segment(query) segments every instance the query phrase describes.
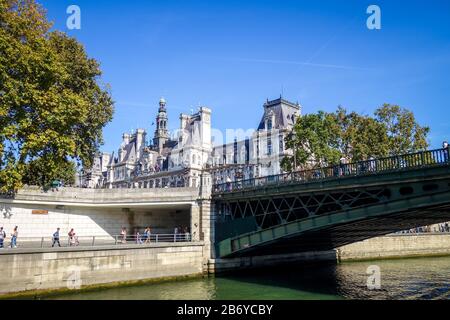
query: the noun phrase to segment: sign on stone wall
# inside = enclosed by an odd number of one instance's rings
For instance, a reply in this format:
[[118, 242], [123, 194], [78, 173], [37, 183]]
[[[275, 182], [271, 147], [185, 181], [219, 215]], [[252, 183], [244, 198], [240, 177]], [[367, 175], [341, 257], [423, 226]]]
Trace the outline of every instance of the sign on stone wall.
[[49, 211], [48, 213], [48, 210], [33, 210], [32, 213], [34, 215], [48, 215]]

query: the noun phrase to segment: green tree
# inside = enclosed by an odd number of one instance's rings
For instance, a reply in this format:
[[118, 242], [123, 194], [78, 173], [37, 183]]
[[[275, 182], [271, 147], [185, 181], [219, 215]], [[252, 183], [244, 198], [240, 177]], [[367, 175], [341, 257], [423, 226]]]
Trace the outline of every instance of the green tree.
[[[49, 32], [51, 25], [47, 20], [43, 8], [33, 0], [0, 0], [0, 191], [15, 191], [24, 183], [61, 179], [61, 175], [67, 168], [69, 162], [75, 160], [86, 167], [91, 166], [92, 160], [102, 142], [102, 128], [113, 118], [113, 102], [107, 86], [99, 84], [101, 73], [99, 65], [95, 60], [88, 57], [82, 45], [75, 40], [60, 32]], [[30, 177], [31, 172], [40, 177], [45, 176], [45, 179]]]
[[[47, 187], [49, 187], [54, 180], [57, 179], [62, 182], [67, 186], [74, 185], [75, 181], [76, 173], [76, 166], [74, 162], [64, 160], [60, 163], [52, 163], [56, 160], [52, 157], [43, 157], [27, 163], [26, 169], [24, 174], [23, 181], [25, 184], [32, 185], [37, 185]], [[50, 167], [52, 170], [50, 173], [48, 170]]]
[[[430, 128], [419, 125], [412, 111], [387, 104], [376, 110], [374, 117], [359, 114], [355, 112], [349, 112], [344, 108], [339, 106], [335, 113], [327, 113], [320, 111], [315, 114], [309, 114], [299, 118], [293, 129], [293, 134], [287, 137], [286, 146], [292, 150], [296, 150], [297, 169], [302, 168], [311, 168], [315, 166], [324, 166], [338, 163], [340, 157], [344, 156], [353, 162], [365, 160], [371, 157], [382, 157], [403, 154], [423, 150], [428, 147], [427, 138]], [[284, 158], [281, 166], [287, 171], [293, 170], [295, 156]]]
[[337, 111], [331, 115], [335, 121], [331, 121], [336, 127], [333, 129], [337, 138], [335, 147], [341, 155], [353, 161], [358, 161], [365, 160], [372, 156], [375, 157], [382, 157], [388, 155], [388, 140], [387, 129], [384, 124], [369, 116], [359, 114], [355, 112], [348, 113], [346, 109], [339, 107]]
[[383, 124], [387, 127], [388, 143], [388, 147], [389, 153], [394, 155], [398, 154], [402, 154], [424, 150], [428, 148], [429, 144], [427, 141], [427, 137], [430, 131], [430, 127], [422, 126], [416, 121], [414, 114], [409, 110], [402, 108], [397, 105], [384, 104], [383, 106], [375, 111], [375, 117], [378, 122]]
[[389, 154], [388, 137], [386, 128], [384, 124], [377, 121], [373, 118], [368, 116], [362, 116], [356, 113], [352, 113], [352, 120], [351, 153], [348, 157], [353, 161], [359, 161], [366, 160], [372, 157], [378, 158], [387, 156]]
[[309, 114], [299, 118], [293, 130], [293, 134], [287, 137], [286, 142], [287, 149], [296, 150], [296, 160], [294, 156], [284, 158], [282, 162], [282, 166], [285, 170], [290, 171], [294, 169], [294, 161], [298, 161], [296, 170], [301, 169], [305, 169], [316, 166], [321, 166], [336, 162], [339, 158], [340, 154], [338, 150], [334, 147], [337, 143], [336, 126], [335, 120], [331, 115], [320, 110], [317, 114]]

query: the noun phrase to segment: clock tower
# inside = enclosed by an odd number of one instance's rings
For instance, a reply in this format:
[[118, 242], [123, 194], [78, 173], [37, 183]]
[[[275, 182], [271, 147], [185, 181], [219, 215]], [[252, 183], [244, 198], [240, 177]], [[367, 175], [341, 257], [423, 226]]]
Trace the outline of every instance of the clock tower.
[[158, 115], [156, 119], [156, 128], [153, 141], [154, 146], [157, 148], [160, 153], [164, 147], [164, 145], [169, 139], [169, 135], [167, 127], [168, 127], [168, 120], [166, 106], [166, 100], [162, 97], [159, 103], [159, 108]]

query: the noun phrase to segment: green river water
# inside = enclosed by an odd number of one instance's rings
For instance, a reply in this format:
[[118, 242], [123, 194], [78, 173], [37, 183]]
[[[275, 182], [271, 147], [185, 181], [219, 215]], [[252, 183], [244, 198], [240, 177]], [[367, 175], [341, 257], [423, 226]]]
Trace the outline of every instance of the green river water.
[[[441, 258], [424, 258], [355, 262], [346, 263], [303, 267], [295, 266], [255, 270], [235, 273], [230, 275], [171, 282], [155, 283], [137, 286], [123, 287], [80, 293], [75, 292], [57, 296], [47, 297], [42, 299], [89, 300], [117, 299], [150, 300], [227, 300], [231, 299], [242, 300], [250, 299], [263, 300], [272, 300], [285, 299], [289, 300], [330, 299], [387, 299], [391, 300], [410, 299], [450, 299], [450, 256]], [[368, 290], [367, 285], [367, 268], [374, 265], [379, 266], [381, 273], [381, 290]]]

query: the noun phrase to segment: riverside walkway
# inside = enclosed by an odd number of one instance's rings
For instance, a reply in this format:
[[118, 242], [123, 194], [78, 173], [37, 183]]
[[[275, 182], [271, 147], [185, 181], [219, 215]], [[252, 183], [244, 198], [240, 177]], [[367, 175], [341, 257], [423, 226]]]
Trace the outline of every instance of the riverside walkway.
[[69, 237], [60, 237], [59, 241], [60, 245], [59, 247], [57, 243], [53, 246], [53, 237], [19, 238], [17, 248], [11, 248], [8, 239], [4, 242], [4, 248], [0, 248], [0, 253], [7, 251], [16, 251], [19, 249], [31, 249], [60, 248], [73, 249], [82, 248], [105, 247], [132, 245], [140, 246], [143, 245], [166, 244], [175, 244], [192, 242], [191, 234], [152, 234], [148, 240], [142, 237], [137, 238], [136, 236], [127, 236], [125, 241], [120, 235], [112, 236], [85, 236], [76, 238], [76, 242], [72, 245]]

